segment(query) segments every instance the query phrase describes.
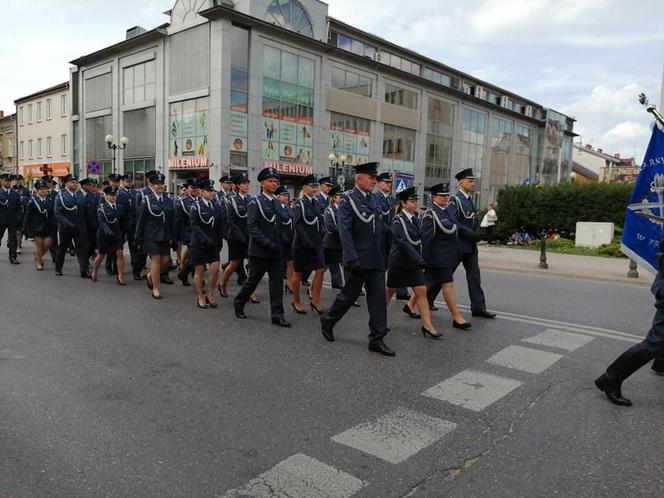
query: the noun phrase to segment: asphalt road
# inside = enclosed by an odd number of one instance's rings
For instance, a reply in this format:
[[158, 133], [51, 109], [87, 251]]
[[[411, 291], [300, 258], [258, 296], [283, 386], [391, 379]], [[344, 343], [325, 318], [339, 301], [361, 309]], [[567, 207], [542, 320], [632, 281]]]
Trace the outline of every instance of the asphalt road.
[[[125, 289], [103, 274], [97, 284], [78, 278], [74, 261], [68, 258], [64, 277], [56, 277], [50, 264], [44, 272], [35, 272], [24, 249], [21, 266], [9, 267], [4, 247], [0, 256], [0, 497], [161, 496], [406, 497], [661, 496], [664, 489], [662, 411], [664, 407], [664, 380], [643, 368], [624, 387], [636, 406], [626, 409], [610, 405], [591, 382], [615, 356], [647, 332], [654, 308], [647, 288], [485, 271], [483, 276], [489, 307], [499, 312], [499, 320], [474, 319], [471, 332], [452, 331], [448, 313], [441, 308], [434, 320], [446, 337], [438, 342], [419, 335], [419, 322], [405, 317], [396, 301], [389, 308], [390, 332], [386, 341], [398, 354], [393, 360], [367, 351], [366, 307], [355, 309], [336, 327], [337, 342], [327, 343], [320, 335], [317, 315], [292, 316], [293, 329], [272, 327], [266, 303], [246, 306], [250, 320], [235, 320], [230, 301], [223, 301], [217, 310], [198, 310], [191, 289], [164, 285], [162, 301], [152, 300], [144, 284], [131, 281]], [[457, 289], [461, 303], [469, 302], [461, 272]], [[267, 287], [262, 286], [258, 296], [267, 302]], [[326, 289], [327, 305], [334, 295]]]

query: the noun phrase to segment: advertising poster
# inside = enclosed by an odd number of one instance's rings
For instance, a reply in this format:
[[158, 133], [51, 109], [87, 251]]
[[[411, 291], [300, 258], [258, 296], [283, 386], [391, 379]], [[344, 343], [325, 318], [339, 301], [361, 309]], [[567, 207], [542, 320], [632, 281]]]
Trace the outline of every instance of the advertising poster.
[[231, 151], [242, 152], [247, 152], [248, 120], [248, 115], [245, 113], [235, 111], [231, 111], [230, 119], [231, 129], [230, 137], [231, 143], [230, 142]]
[[279, 127], [280, 129], [280, 143], [294, 145], [296, 142], [295, 136], [296, 132], [296, 123], [294, 123], [282, 120]]
[[278, 142], [262, 140], [262, 158], [268, 160], [277, 160], [279, 157], [279, 144]]
[[288, 161], [293, 161], [295, 158], [294, 145], [287, 143], [280, 143], [280, 159]]
[[[206, 158], [208, 153], [209, 119], [208, 98], [200, 98], [169, 104], [169, 127], [168, 132], [169, 154], [172, 161], [184, 158]], [[205, 161], [198, 161], [199, 166], [204, 165]]]
[[262, 134], [262, 139], [270, 141], [280, 141], [280, 120], [273, 117], [267, 116], [264, 115], [263, 121]]
[[297, 144], [302, 145], [308, 147], [313, 147], [313, 130], [311, 125], [300, 123], [298, 123], [297, 128]]

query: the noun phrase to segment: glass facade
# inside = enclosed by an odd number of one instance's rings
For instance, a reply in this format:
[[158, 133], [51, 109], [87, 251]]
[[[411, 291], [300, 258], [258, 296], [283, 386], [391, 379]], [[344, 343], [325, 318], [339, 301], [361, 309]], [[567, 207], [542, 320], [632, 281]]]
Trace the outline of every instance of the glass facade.
[[155, 169], [155, 162], [154, 158], [147, 159], [125, 160], [124, 163], [124, 174], [132, 174], [134, 179], [134, 183], [136, 187], [142, 187], [146, 185], [145, 178], [145, 172], [150, 171]]
[[360, 95], [368, 97], [372, 97], [372, 80], [355, 72], [346, 70], [345, 69], [332, 66], [332, 87], [340, 89]]
[[346, 155], [346, 164], [351, 165], [364, 163], [369, 161], [370, 141], [370, 121], [368, 120], [338, 113], [332, 113], [330, 127], [330, 152], [340, 157]]
[[485, 141], [486, 113], [478, 111], [468, 108], [464, 108], [461, 138], [461, 163], [459, 170], [472, 167], [476, 175], [481, 175], [485, 158]]
[[430, 98], [428, 100], [426, 157], [425, 180], [425, 188], [439, 183], [450, 181], [455, 114], [455, 105], [438, 99]]
[[231, 133], [230, 138], [230, 164], [239, 169], [247, 169], [248, 124], [249, 78], [249, 31], [236, 26], [231, 26], [231, 36], [232, 40], [231, 53], [231, 89], [230, 122]]
[[383, 154], [383, 159], [382, 164], [386, 169], [408, 173], [414, 173], [415, 162], [415, 143], [416, 131], [396, 126], [384, 124]]
[[417, 93], [412, 91], [394, 86], [395, 85], [385, 84], [385, 102], [415, 110], [418, 108], [417, 101]]
[[291, 0], [273, 0], [268, 7], [265, 19], [266, 21], [313, 38], [313, 29], [312, 24], [306, 11], [297, 1]]
[[124, 104], [132, 104], [152, 100], [155, 98], [156, 73], [155, 70], [155, 60], [124, 68], [123, 71], [123, 98]]
[[511, 158], [513, 129], [513, 121], [500, 118], [493, 116], [491, 119], [490, 135], [491, 143], [489, 178], [489, 188], [493, 197], [502, 188], [509, 184], [509, 178]]
[[[539, 180], [542, 183], [552, 184], [558, 180], [560, 172], [562, 158], [561, 155], [561, 149], [563, 145], [563, 135], [566, 124], [566, 117], [552, 110], [548, 110], [546, 114], [546, 121], [544, 133], [543, 160]], [[571, 145], [570, 147], [570, 159], [571, 157]]]
[[311, 59], [269, 46], [265, 46], [262, 97], [261, 159], [265, 162], [276, 163], [281, 171], [303, 174], [311, 170], [313, 159], [313, 129], [314, 123], [313, 114], [314, 74], [315, 62]]
[[533, 175], [535, 174], [537, 157], [537, 135], [536, 130], [528, 126], [518, 124], [516, 127], [514, 165], [512, 172], [513, 176], [510, 183], [516, 185], [523, 184], [526, 179], [533, 180]]

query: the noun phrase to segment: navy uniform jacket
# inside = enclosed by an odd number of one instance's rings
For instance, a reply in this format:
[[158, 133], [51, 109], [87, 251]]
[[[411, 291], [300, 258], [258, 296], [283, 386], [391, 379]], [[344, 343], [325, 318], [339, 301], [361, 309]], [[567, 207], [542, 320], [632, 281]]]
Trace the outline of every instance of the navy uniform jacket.
[[250, 200], [247, 209], [247, 224], [249, 236], [248, 256], [253, 257], [272, 259], [276, 259], [281, 258], [282, 252], [282, 240], [281, 236], [282, 224], [282, 208], [280, 203], [275, 199], [268, 199], [263, 193]]
[[148, 187], [144, 187], [140, 189], [133, 191], [134, 199], [134, 203], [133, 205], [135, 209], [135, 219], [138, 220], [139, 213], [140, 213], [143, 201], [146, 197], [154, 195], [154, 191]]
[[291, 249], [294, 237], [293, 218], [294, 217], [293, 208], [288, 205], [284, 206], [282, 204], [281, 215], [281, 221], [282, 225], [281, 232], [281, 236], [282, 246]]
[[128, 189], [124, 187], [120, 187], [118, 190], [116, 204], [123, 206], [123, 215], [121, 221], [122, 226], [124, 231], [127, 232], [133, 231], [136, 221], [136, 210], [135, 201], [136, 203], [135, 192], [133, 189]]
[[87, 230], [86, 217], [86, 197], [80, 191], [76, 191], [73, 195], [68, 189], [64, 188], [59, 191], [54, 203], [54, 211], [57, 221], [59, 230], [78, 230], [79, 234], [83, 233]]
[[96, 232], [98, 226], [97, 211], [102, 201], [101, 196], [96, 193], [84, 193], [86, 203], [85, 207], [86, 211], [86, 224], [88, 232]]
[[97, 233], [99, 237], [104, 240], [117, 242], [124, 241], [124, 230], [122, 226], [122, 221], [125, 215], [125, 210], [124, 206], [116, 202], [114, 210], [108, 202], [101, 202], [98, 207], [96, 215], [97, 221]]
[[380, 210], [373, 195], [363, 193], [357, 187], [342, 196], [338, 212], [338, 231], [342, 246], [344, 267], [351, 261], [359, 260], [361, 267], [368, 270], [373, 269], [384, 270], [386, 260], [383, 248], [384, 228], [378, 217], [380, 216]]
[[227, 231], [226, 236], [228, 241], [230, 241], [241, 244], [248, 244], [247, 219], [247, 205], [251, 198], [248, 194], [243, 197], [239, 194], [226, 196], [227, 204], [226, 214], [227, 218]]
[[460, 261], [461, 257], [461, 251], [459, 243], [457, 225], [451, 217], [446, 209], [433, 204], [426, 212], [423, 217], [421, 225], [422, 231], [423, 255], [428, 265], [433, 268], [456, 268]]
[[21, 209], [25, 210], [31, 197], [30, 190], [24, 186], [15, 185], [13, 188], [17, 193], [20, 198]]
[[31, 238], [37, 236], [51, 236], [55, 233], [57, 228], [55, 220], [53, 200], [47, 196], [43, 199], [35, 194], [30, 200], [26, 208], [23, 223], [23, 231], [26, 236]]
[[156, 195], [146, 195], [142, 202], [136, 226], [135, 239], [140, 241], [163, 242], [172, 242], [175, 238], [175, 211], [173, 200], [164, 192], [160, 203]]
[[380, 190], [374, 193], [380, 209], [380, 219], [384, 226], [384, 233], [385, 253], [389, 255], [391, 238], [391, 223], [395, 215], [395, 199], [389, 195], [385, 196]]
[[[219, 252], [222, 247], [225, 221], [223, 217], [223, 212], [221, 206], [217, 203], [211, 200], [208, 206], [201, 197], [194, 201], [189, 210], [189, 216], [188, 221], [190, 233], [189, 246], [203, 249], [213, 247]], [[193, 200], [189, 195], [188, 197]]]
[[425, 266], [425, 260], [422, 254], [422, 250], [421, 229], [418, 223], [417, 215], [413, 216], [409, 222], [406, 213], [402, 212], [394, 216], [391, 226], [391, 244], [388, 262], [389, 268], [412, 269], [416, 269]]
[[299, 250], [312, 251], [319, 250], [322, 246], [321, 221], [321, 215], [318, 201], [304, 196], [296, 202], [293, 211], [293, 225], [295, 233], [293, 243], [293, 250]]
[[330, 205], [325, 209], [324, 216], [324, 223], [325, 233], [323, 239], [323, 248], [329, 250], [335, 250], [342, 251], [342, 246], [338, 231], [338, 224], [337, 220], [338, 216], [338, 205]]
[[177, 233], [176, 238], [184, 244], [188, 245], [190, 241], [192, 228], [190, 222], [190, 212], [196, 201], [193, 197], [187, 194], [178, 198], [175, 203], [175, 216]]
[[460, 247], [463, 254], [477, 252], [477, 247], [475, 239], [475, 228], [476, 208], [471, 198], [467, 198], [462, 192], [458, 191], [455, 195], [450, 196], [449, 202], [446, 209], [450, 217], [457, 225]]
[[22, 214], [21, 197], [15, 190], [10, 188], [6, 191], [4, 188], [0, 187], [0, 225], [5, 225], [20, 226], [22, 219]]

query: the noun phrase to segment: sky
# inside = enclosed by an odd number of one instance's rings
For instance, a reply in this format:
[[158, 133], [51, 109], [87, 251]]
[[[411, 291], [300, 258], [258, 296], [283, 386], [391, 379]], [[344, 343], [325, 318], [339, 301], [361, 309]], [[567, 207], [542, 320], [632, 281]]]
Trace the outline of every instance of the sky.
[[[328, 0], [329, 15], [371, 33], [576, 118], [575, 130], [580, 136], [576, 140], [641, 161], [650, 135], [651, 118], [638, 103], [637, 95], [644, 91], [653, 103], [659, 105], [664, 57], [663, 0], [420, 0], [416, 1], [376, 0], [357, 0]], [[149, 29], [169, 21], [163, 12], [174, 5], [175, 0], [0, 0], [0, 111], [15, 112], [14, 99], [68, 80], [69, 61], [122, 40], [127, 29], [137, 24]]]

